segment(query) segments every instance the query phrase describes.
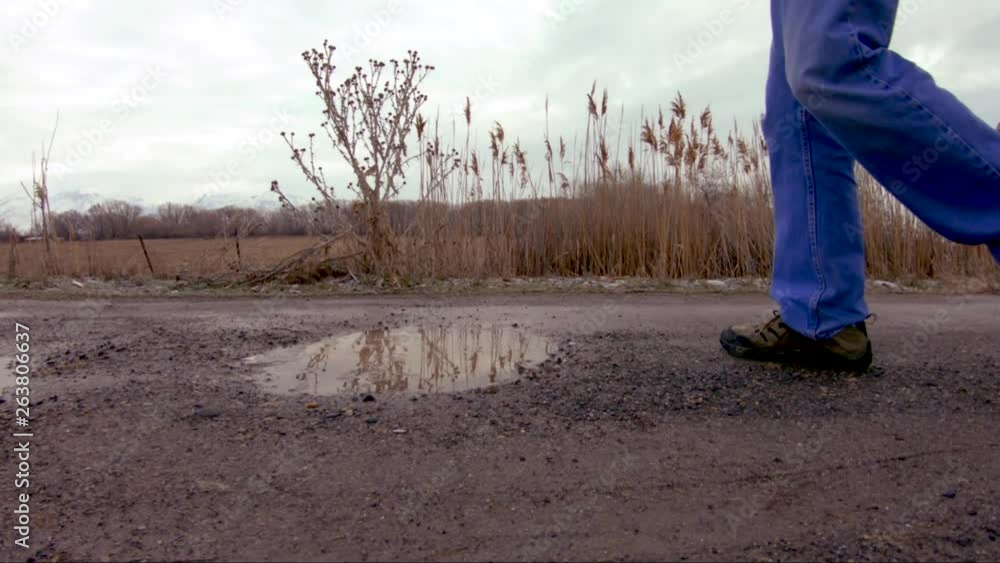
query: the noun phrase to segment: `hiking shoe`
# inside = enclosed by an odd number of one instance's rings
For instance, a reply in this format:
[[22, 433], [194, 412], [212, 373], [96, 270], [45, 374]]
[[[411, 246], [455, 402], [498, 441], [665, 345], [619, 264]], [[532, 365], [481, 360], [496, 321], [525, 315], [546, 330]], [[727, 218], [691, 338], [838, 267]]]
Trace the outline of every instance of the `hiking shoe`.
[[866, 325], [863, 321], [844, 329], [831, 338], [818, 341], [810, 339], [787, 326], [776, 312], [774, 318], [767, 322], [755, 325], [734, 326], [723, 331], [720, 337], [721, 346], [734, 357], [753, 360], [797, 364], [828, 369], [837, 369], [855, 371], [866, 371], [873, 361], [872, 347], [868, 337]]

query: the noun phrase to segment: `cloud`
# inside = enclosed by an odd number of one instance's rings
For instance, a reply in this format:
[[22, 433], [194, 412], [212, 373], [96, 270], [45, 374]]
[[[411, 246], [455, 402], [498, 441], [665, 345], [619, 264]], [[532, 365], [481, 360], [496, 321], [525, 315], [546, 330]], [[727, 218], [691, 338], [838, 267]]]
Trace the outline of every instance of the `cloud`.
[[[316, 129], [323, 116], [300, 53], [329, 39], [342, 48], [338, 62], [344, 70], [370, 58], [401, 58], [407, 49], [419, 49], [424, 60], [438, 68], [427, 84], [428, 114], [448, 115], [471, 95], [476, 103], [474, 124], [483, 146], [492, 121], [502, 121], [510, 139], [519, 137], [539, 171], [541, 167], [545, 96], [549, 97], [552, 135], [582, 134], [586, 124], [584, 96], [594, 81], [609, 88], [616, 113], [624, 105], [626, 127], [637, 122], [641, 110], [650, 114], [681, 90], [694, 107], [712, 106], [720, 123], [733, 119], [745, 125], [761, 114], [770, 34], [766, 0], [704, 0], [700, 2], [615, 2], [611, 0], [485, 0], [478, 2], [436, 2], [432, 0], [312, 1], [281, 3], [264, 0], [176, 0], [170, 3], [82, 0], [7, 0], [0, 9], [4, 54], [0, 59], [0, 106], [4, 136], [0, 137], [0, 201], [21, 201], [19, 182], [30, 178], [31, 153], [48, 137], [57, 110], [62, 112], [55, 160], [64, 160], [105, 121], [114, 125], [74, 169], [60, 176], [52, 197], [62, 189], [155, 201], [197, 201], [213, 178], [235, 161], [240, 167], [218, 191], [233, 197], [258, 191], [266, 197], [271, 178], [306, 194], [282, 141], [260, 142], [252, 158], [247, 157], [247, 140], [267, 128], [276, 111], [288, 112], [287, 128], [303, 134]], [[896, 49], [932, 70], [938, 80], [990, 122], [1000, 119], [1000, 76], [993, 70], [995, 53], [1000, 52], [1000, 5], [986, 0], [958, 0], [946, 3], [911, 0], [900, 3], [907, 12], [894, 38]], [[31, 27], [32, 18], [46, 21], [15, 49], [9, 40]], [[692, 65], [677, 65], [676, 54], [689, 54], [692, 42], [700, 47]], [[328, 169], [347, 171], [329, 152]], [[54, 2], [60, 9], [43, 17], [36, 15]], [[151, 87], [150, 68], [164, 77]], [[129, 100], [145, 83], [142, 100]]]

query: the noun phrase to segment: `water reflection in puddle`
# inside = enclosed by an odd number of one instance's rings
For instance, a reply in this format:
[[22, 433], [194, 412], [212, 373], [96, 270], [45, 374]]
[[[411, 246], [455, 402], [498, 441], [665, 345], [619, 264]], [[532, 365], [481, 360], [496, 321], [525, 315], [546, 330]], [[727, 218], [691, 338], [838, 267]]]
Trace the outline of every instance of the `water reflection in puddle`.
[[550, 345], [545, 339], [510, 326], [470, 326], [382, 328], [354, 333], [298, 347], [281, 349], [246, 359], [248, 363], [263, 368], [258, 380], [270, 391], [286, 394], [328, 395], [342, 393], [427, 393], [458, 392], [508, 382], [517, 378], [520, 371], [546, 359]]

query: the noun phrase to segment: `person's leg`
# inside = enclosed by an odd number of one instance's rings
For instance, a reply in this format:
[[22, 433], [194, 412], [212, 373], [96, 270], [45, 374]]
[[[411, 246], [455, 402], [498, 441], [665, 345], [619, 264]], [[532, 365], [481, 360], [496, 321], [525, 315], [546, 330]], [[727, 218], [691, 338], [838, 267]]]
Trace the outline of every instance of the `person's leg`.
[[873, 356], [864, 321], [867, 311], [864, 299], [864, 250], [852, 156], [809, 111], [809, 101], [797, 100], [786, 78], [787, 47], [784, 43], [784, 0], [772, 0], [772, 21], [774, 36], [766, 95], [766, 108], [763, 126], [770, 157], [775, 214], [775, 249], [772, 294], [782, 311], [766, 323], [728, 327], [720, 336], [720, 344], [731, 355], [740, 358], [791, 363], [808, 363], [830, 368], [864, 371], [870, 366]]
[[[864, 320], [868, 313], [864, 298], [864, 279], [865, 261], [856, 183], [853, 173], [854, 159], [811, 113], [810, 100], [798, 101], [787, 80], [784, 16], [786, 0], [772, 0], [773, 45], [766, 94], [766, 105], [763, 130], [769, 148], [775, 216], [775, 253], [771, 295], [779, 304], [784, 322], [797, 332], [814, 339], [828, 338], [848, 326]], [[788, 0], [804, 4], [818, 4], [801, 0]]]
[[773, 0], [781, 18], [787, 80], [794, 95], [873, 176], [931, 228], [955, 242], [972, 245], [989, 244], [995, 257], [1000, 261], [1000, 134], [979, 118], [950, 93], [937, 86], [930, 75], [888, 48], [899, 0]]

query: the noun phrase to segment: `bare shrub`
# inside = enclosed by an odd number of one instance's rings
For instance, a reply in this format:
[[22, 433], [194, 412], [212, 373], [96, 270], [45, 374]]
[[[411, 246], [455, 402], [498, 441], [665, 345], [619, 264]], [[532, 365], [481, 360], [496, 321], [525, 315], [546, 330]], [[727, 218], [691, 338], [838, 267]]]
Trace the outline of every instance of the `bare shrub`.
[[[360, 200], [351, 210], [362, 217], [366, 228], [362, 241], [367, 268], [380, 275], [394, 277], [399, 273], [396, 237], [386, 214], [386, 203], [397, 197], [406, 182], [405, 171], [408, 162], [425, 157], [432, 168], [435, 157], [444, 156], [429, 143], [427, 152], [408, 156], [407, 138], [415, 129], [419, 140], [423, 138], [425, 123], [418, 112], [428, 97], [419, 88], [434, 67], [421, 63], [417, 51], [409, 51], [403, 61], [392, 59], [387, 63], [369, 59], [367, 67], [359, 67], [339, 85], [334, 82], [335, 65], [331, 64], [336, 48], [325, 41], [322, 48], [306, 51], [302, 55], [315, 81], [316, 93], [324, 105], [321, 128], [337, 153], [348, 163], [355, 177], [345, 188]], [[335, 193], [316, 157], [315, 134], [309, 134], [307, 145], [297, 142], [294, 134], [281, 132], [293, 154], [291, 158], [320, 197], [312, 199], [312, 224], [318, 230], [338, 227], [328, 224], [329, 218], [336, 218], [340, 209]], [[283, 194], [278, 183], [274, 181], [272, 188], [286, 208], [296, 209], [295, 205]]]

